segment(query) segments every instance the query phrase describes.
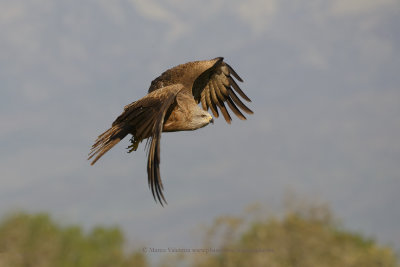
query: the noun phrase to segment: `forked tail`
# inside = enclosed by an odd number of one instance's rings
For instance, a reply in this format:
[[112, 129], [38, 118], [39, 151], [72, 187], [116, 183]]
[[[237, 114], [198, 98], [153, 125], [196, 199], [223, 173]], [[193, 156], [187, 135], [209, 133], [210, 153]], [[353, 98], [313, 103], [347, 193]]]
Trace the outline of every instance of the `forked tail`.
[[91, 158], [95, 157], [93, 161], [92, 160], [91, 165], [95, 164], [98, 159], [99, 159], [108, 151], [113, 147], [129, 133], [124, 127], [119, 124], [113, 126], [102, 134], [98, 136], [90, 151], [88, 160], [93, 159]]

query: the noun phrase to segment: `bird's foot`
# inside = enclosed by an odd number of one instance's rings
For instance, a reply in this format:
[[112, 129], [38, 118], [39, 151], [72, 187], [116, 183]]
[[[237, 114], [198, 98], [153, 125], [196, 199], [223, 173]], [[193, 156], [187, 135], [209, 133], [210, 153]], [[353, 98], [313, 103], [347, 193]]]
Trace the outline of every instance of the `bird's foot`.
[[126, 148], [129, 149], [128, 153], [130, 153], [137, 150], [138, 146], [140, 142], [139, 140], [132, 138], [130, 140], [132, 144]]

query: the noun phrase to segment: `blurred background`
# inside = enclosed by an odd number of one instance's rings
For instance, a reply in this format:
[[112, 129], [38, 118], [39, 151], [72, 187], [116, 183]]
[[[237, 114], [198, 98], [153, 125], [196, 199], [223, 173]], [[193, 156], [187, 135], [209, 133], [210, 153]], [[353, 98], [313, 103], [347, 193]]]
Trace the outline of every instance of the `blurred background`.
[[[239, 214], [252, 203], [258, 203], [276, 217], [284, 213], [284, 195], [291, 192], [308, 199], [310, 203], [327, 203], [344, 228], [374, 239], [380, 245], [400, 251], [400, 194], [400, 87], [400, 31], [400, 2], [396, 0], [327, 0], [299, 1], [255, 0], [243, 1], [125, 0], [105, 1], [1, 0], [0, 5], [0, 178], [0, 217], [8, 218], [10, 212], [47, 213], [58, 222], [79, 225], [88, 231], [99, 224], [120, 229], [124, 232], [127, 247], [182, 248], [204, 246], [200, 226], [210, 224], [219, 216]], [[234, 120], [230, 126], [222, 119], [199, 131], [164, 134], [161, 141], [161, 173], [168, 205], [164, 208], [154, 202], [147, 185], [146, 158], [143, 144], [136, 153], [127, 154], [128, 139], [121, 142], [93, 167], [85, 160], [93, 142], [123, 110], [123, 106], [145, 95], [152, 79], [168, 68], [188, 61], [210, 59], [222, 55], [244, 80], [241, 87], [252, 100], [249, 106], [255, 113], [246, 121]], [[158, 254], [146, 254], [151, 263]]]

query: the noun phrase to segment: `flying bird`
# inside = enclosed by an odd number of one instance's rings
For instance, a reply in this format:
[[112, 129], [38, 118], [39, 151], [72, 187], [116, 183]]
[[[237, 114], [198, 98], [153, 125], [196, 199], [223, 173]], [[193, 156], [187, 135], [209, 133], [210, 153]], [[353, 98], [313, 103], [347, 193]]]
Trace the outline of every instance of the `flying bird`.
[[[249, 102], [252, 102], [240, 88], [234, 79], [244, 82], [229, 64], [223, 61], [223, 56], [211, 60], [197, 61], [190, 62], [176, 66], [166, 71], [152, 81], [147, 95], [140, 99], [124, 107], [124, 111], [112, 124], [111, 128], [98, 136], [90, 151], [88, 160], [93, 158], [91, 166], [108, 151], [127, 135], [131, 134], [131, 144], [128, 152], [136, 151], [140, 142], [147, 138], [146, 145], [148, 152], [147, 172], [148, 176], [148, 183], [155, 201], [159, 201], [161, 205], [167, 203], [163, 194], [163, 186], [160, 175], [160, 140], [162, 132], [191, 131], [204, 127], [213, 122], [213, 118], [208, 112], [209, 108], [216, 119], [220, 111], [227, 123], [231, 124], [231, 117], [225, 104], [229, 107], [238, 118], [242, 120], [246, 119], [242, 112], [249, 114], [254, 114], [242, 101], [238, 96]], [[197, 104], [201, 103], [201, 107]]]

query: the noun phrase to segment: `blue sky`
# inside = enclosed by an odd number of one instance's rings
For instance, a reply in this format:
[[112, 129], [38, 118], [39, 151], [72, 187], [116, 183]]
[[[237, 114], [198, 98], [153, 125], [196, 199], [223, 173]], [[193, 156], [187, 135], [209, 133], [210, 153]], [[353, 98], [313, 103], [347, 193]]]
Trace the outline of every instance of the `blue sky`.
[[[216, 215], [240, 213], [249, 204], [257, 202], [269, 207], [279, 206], [287, 189], [300, 195], [328, 202], [346, 227], [376, 238], [382, 243], [400, 247], [399, 209], [400, 169], [400, 80], [399, 76], [400, 62], [399, 2], [395, 0], [317, 0], [304, 2], [268, 0], [234, 1], [187, 1], [179, 0], [157, 1], [134, 0], [98, 1], [3, 0], [0, 4], [0, 73], [1, 87], [0, 110], [0, 168], [1, 172], [0, 201], [0, 216], [14, 209], [49, 212], [61, 220], [91, 226], [95, 224], [120, 224], [134, 244], [147, 244], [156, 247], [187, 247], [193, 244], [199, 225], [211, 222]], [[128, 139], [123, 141], [93, 167], [85, 160], [92, 142], [121, 113], [123, 106], [145, 95], [152, 79], [168, 68], [191, 60], [210, 59], [222, 55], [244, 79], [242, 87], [253, 101], [249, 106], [256, 112], [245, 121], [235, 120], [229, 126], [220, 118], [212, 125], [194, 132], [162, 135], [161, 172], [169, 205], [165, 209], [155, 204], [147, 185], [145, 153], [141, 147], [135, 154], [127, 154]]]

